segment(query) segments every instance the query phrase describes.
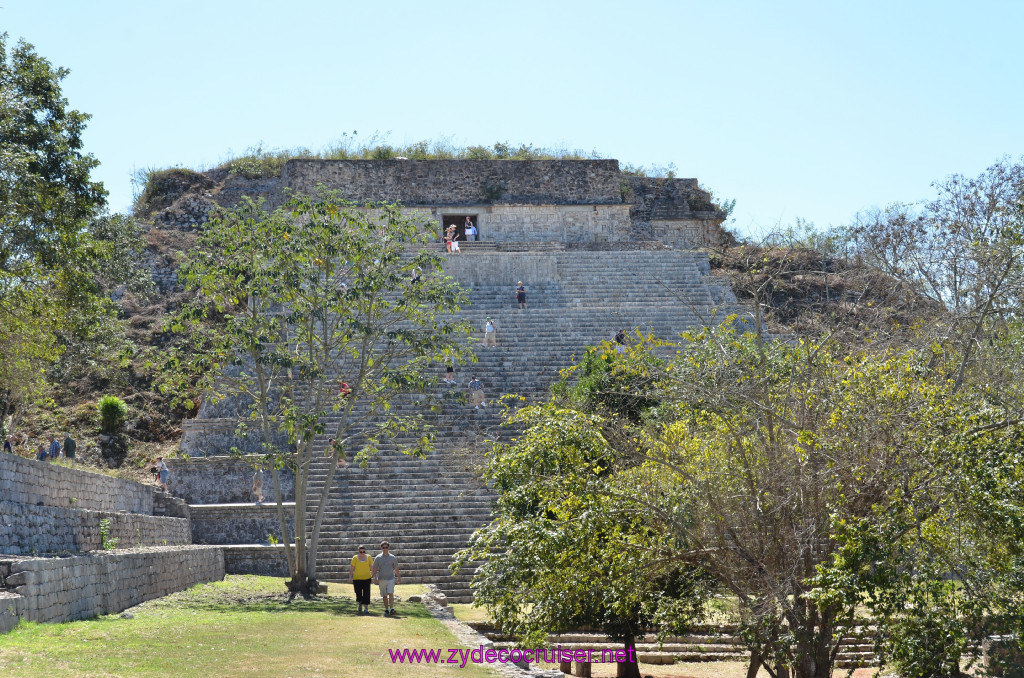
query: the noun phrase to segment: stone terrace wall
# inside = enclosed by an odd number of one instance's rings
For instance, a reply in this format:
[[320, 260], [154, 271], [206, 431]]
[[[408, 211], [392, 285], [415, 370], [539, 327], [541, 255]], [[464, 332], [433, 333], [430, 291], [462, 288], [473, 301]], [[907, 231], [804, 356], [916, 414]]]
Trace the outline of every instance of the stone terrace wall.
[[122, 547], [190, 544], [190, 524], [187, 518], [162, 517], [139, 514], [84, 510], [73, 508], [48, 506], [0, 501], [0, 553], [8, 555], [47, 554], [96, 550], [102, 548], [100, 521], [109, 520], [108, 539], [117, 539]]
[[[262, 544], [269, 543], [268, 536], [272, 535], [282, 542], [282, 538], [276, 503], [265, 503], [261, 505], [192, 505], [191, 510], [191, 534], [193, 543], [218, 545], [233, 544]], [[290, 502], [284, 504], [290, 534], [294, 534], [294, 503]]]
[[231, 545], [223, 547], [225, 564], [225, 573], [230, 574], [247, 574], [288, 577], [288, 568], [283, 545], [268, 546], [260, 545]]
[[[223, 456], [211, 456], [165, 460], [171, 472], [168, 487], [171, 493], [191, 504], [217, 504], [246, 503], [255, 501], [251, 491], [254, 467], [242, 459]], [[283, 497], [284, 501], [294, 501], [294, 476], [290, 471], [282, 470], [280, 474]], [[263, 492], [267, 500], [274, 500], [273, 478], [271, 472], [265, 472]]]
[[220, 548], [208, 546], [181, 546], [100, 552], [65, 558], [2, 560], [0, 564], [0, 578], [6, 590], [0, 589], [0, 632], [8, 631], [20, 618], [36, 622], [63, 622], [119, 612], [131, 606], [181, 590], [198, 583], [221, 580], [224, 575], [224, 554]]
[[111, 512], [123, 511], [152, 515], [154, 506], [153, 488], [139, 483], [7, 454], [0, 454], [0, 500], [16, 503]]
[[551, 204], [618, 204], [622, 202], [622, 186], [617, 160], [541, 160], [537, 161], [477, 160], [317, 160], [298, 159], [288, 161], [282, 173], [282, 182], [298, 192], [313, 192], [319, 183], [340, 191], [344, 197], [358, 202], [375, 201], [400, 201], [406, 205], [475, 205], [486, 199], [504, 203]]

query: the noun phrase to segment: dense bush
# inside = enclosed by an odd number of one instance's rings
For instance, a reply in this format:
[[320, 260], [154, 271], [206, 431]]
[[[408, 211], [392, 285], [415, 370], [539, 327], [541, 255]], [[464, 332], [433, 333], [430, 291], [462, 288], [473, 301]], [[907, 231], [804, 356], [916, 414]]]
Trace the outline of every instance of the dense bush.
[[123, 425], [126, 419], [128, 410], [127, 405], [120, 398], [110, 395], [106, 395], [101, 398], [97, 406], [100, 418], [100, 422], [102, 431], [109, 434], [116, 433]]

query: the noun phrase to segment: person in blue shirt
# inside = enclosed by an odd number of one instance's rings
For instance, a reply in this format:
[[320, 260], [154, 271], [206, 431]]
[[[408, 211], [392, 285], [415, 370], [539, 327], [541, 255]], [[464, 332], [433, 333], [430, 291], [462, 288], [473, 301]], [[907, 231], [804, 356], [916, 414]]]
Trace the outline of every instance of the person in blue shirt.
[[61, 447], [60, 442], [56, 440], [55, 436], [50, 435], [49, 452], [49, 457], [51, 461], [60, 457]]

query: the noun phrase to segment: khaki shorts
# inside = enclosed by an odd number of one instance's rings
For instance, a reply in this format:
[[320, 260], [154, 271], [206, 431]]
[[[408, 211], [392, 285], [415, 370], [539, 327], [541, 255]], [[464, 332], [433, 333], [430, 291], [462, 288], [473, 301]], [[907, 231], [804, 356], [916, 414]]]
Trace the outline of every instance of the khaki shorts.
[[381, 597], [394, 594], [395, 579], [390, 579], [386, 580], [378, 580], [379, 589]]

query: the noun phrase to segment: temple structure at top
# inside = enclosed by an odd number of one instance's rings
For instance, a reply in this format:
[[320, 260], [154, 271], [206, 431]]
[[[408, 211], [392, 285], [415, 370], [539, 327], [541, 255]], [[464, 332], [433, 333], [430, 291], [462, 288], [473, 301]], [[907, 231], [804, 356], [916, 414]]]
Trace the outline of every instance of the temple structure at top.
[[[694, 179], [640, 177], [621, 171], [617, 160], [338, 160], [294, 159], [287, 162], [278, 178], [249, 179], [236, 175], [212, 176], [217, 170], [202, 174], [216, 187], [205, 202], [231, 206], [242, 195], [263, 195], [272, 207], [284, 200], [284, 189], [311, 194], [322, 186], [356, 202], [400, 202], [404, 208], [440, 222], [445, 228], [454, 223], [461, 233], [467, 216], [478, 229], [481, 241], [494, 243], [559, 242], [585, 247], [599, 244], [659, 241], [670, 248], [685, 249], [720, 244], [725, 236], [720, 226], [726, 215]], [[202, 211], [201, 203], [191, 211]]]

